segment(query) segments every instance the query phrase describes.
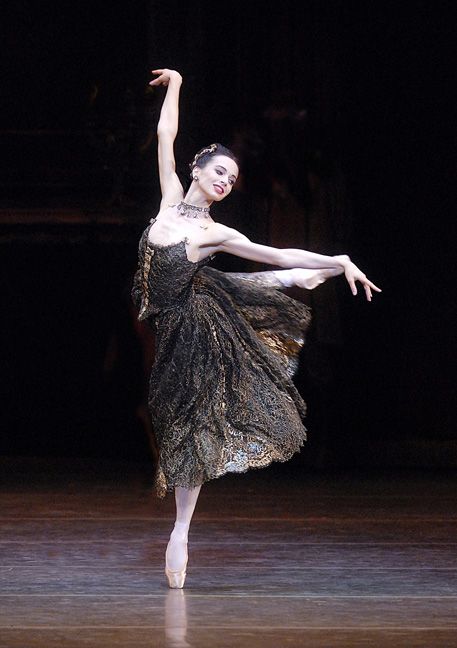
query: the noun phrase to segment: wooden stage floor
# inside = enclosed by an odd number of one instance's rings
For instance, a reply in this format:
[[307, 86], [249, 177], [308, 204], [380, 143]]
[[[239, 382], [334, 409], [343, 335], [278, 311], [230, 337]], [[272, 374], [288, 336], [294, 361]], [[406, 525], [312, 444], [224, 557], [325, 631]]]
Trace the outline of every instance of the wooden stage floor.
[[94, 648], [219, 648], [242, 646], [269, 648], [379, 646], [445, 648], [457, 646], [457, 474], [418, 473], [308, 475], [303, 468], [280, 466], [221, 478], [203, 486], [190, 532], [188, 573], [185, 590], [169, 590], [163, 572], [164, 552], [173, 521], [174, 498], [159, 500], [153, 495], [147, 466], [93, 461], [0, 459], [2, 479], [0, 553], [0, 648], [61, 648], [87, 646]]

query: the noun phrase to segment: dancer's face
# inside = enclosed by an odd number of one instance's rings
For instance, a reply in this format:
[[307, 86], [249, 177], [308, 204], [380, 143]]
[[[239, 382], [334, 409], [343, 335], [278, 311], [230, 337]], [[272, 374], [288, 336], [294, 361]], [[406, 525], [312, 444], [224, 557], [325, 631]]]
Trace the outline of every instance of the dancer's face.
[[201, 191], [213, 201], [220, 201], [226, 197], [231, 191], [238, 176], [239, 171], [238, 166], [235, 161], [228, 157], [223, 155], [217, 155], [210, 158], [208, 162], [203, 168], [195, 167], [193, 175], [198, 177], [198, 184]]

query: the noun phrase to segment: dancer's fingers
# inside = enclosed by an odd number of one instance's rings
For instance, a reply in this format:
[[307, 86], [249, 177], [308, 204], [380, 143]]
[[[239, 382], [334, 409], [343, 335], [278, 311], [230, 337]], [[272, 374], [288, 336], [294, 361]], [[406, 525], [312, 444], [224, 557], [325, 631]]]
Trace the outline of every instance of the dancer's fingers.
[[149, 81], [149, 85], [168, 85], [168, 80], [166, 76], [162, 74], [158, 77], [150, 82]]
[[364, 282], [364, 284], [368, 285], [370, 288], [378, 292], [382, 292], [382, 290], [374, 284], [374, 283], [367, 279], [365, 279]]
[[149, 82], [149, 85], [167, 85], [168, 81], [166, 74], [164, 74], [165, 70], [166, 69], [154, 69], [156, 70], [151, 70], [151, 74], [159, 75], [158, 77]]

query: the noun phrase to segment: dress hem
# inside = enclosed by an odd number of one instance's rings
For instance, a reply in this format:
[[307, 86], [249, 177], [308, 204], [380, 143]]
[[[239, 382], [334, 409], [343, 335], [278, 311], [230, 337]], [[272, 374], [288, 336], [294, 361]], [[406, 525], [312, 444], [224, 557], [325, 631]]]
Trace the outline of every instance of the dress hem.
[[272, 456], [268, 462], [260, 464], [252, 463], [248, 463], [245, 468], [238, 470], [225, 469], [217, 474], [213, 475], [207, 475], [207, 477], [194, 482], [184, 481], [178, 479], [173, 482], [167, 480], [159, 464], [154, 482], [155, 493], [158, 498], [163, 499], [168, 493], [172, 493], [175, 487], [180, 487], [190, 489], [197, 487], [228, 474], [244, 474], [251, 470], [266, 468], [275, 463], [284, 463], [290, 460], [292, 456], [301, 451], [307, 440], [306, 435], [298, 446], [286, 455], [276, 456]]

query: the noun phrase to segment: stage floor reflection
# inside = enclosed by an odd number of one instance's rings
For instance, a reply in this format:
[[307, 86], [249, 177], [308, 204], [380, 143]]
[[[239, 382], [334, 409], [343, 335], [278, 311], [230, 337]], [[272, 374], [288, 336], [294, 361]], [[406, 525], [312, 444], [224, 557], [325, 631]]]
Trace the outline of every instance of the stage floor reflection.
[[457, 475], [421, 472], [309, 474], [303, 467], [282, 465], [223, 478], [203, 485], [189, 536], [189, 566], [184, 590], [169, 590], [163, 571], [165, 548], [173, 522], [174, 496], [159, 501], [152, 492], [150, 469], [148, 465], [78, 460], [2, 459], [0, 463], [3, 484], [0, 496], [0, 648], [45, 647], [220, 648], [245, 645], [252, 648], [386, 646], [439, 648], [457, 646]]

